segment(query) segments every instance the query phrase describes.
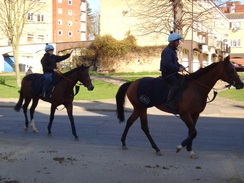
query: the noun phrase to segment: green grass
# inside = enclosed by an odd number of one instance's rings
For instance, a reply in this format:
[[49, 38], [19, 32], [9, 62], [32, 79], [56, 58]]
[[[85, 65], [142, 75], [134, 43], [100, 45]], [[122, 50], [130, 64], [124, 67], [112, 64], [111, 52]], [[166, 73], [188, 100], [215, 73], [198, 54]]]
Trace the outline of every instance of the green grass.
[[[114, 84], [98, 80], [93, 79], [93, 83], [95, 87], [96, 88], [92, 91], [88, 91], [85, 87], [81, 86], [80, 91], [75, 97], [75, 100], [92, 100], [105, 99], [114, 98], [119, 87], [118, 85], [114, 85]], [[3, 75], [1, 76], [0, 77], [0, 98], [19, 98], [19, 95], [18, 90], [20, 90], [20, 88], [16, 86], [16, 80], [14, 75]], [[219, 96], [229, 98], [240, 101], [244, 101], [244, 89], [240, 90], [237, 90], [233, 88], [233, 89], [221, 91], [219, 92]], [[134, 73], [134, 75], [142, 75], [141, 77], [136, 76], [134, 77], [124, 77], [123, 80], [128, 81], [133, 81], [142, 77], [144, 77], [143, 75], [157, 75], [154, 77], [156, 77], [160, 74], [158, 73], [153, 74], [151, 73], [146, 72], [142, 73]], [[124, 73], [120, 75], [131, 75], [131, 73]], [[244, 77], [244, 73], [238, 74], [242, 77]], [[25, 76], [21, 76], [22, 78]]]
[[244, 89], [238, 90], [234, 89], [236, 88], [230, 88], [232, 89], [227, 89], [219, 92], [219, 96], [227, 98], [232, 99], [239, 101], [244, 101]]
[[93, 91], [89, 91], [83, 86], [80, 87], [80, 92], [75, 96], [75, 100], [91, 100], [104, 99], [115, 98], [115, 96], [119, 87], [120, 86], [110, 83], [99, 80], [97, 80], [93, 79], [93, 84], [95, 87]]
[[[93, 83], [95, 87], [96, 88], [92, 91], [89, 91], [83, 86], [80, 87], [80, 89], [79, 93], [75, 96], [75, 100], [92, 100], [103, 99], [114, 98], [119, 87], [119, 86], [114, 84], [98, 80], [93, 79]], [[18, 90], [20, 90], [20, 88], [18, 87], [16, 87], [16, 83], [15, 76], [0, 76], [0, 89], [1, 93], [0, 94], [0, 98], [19, 98], [19, 95]]]

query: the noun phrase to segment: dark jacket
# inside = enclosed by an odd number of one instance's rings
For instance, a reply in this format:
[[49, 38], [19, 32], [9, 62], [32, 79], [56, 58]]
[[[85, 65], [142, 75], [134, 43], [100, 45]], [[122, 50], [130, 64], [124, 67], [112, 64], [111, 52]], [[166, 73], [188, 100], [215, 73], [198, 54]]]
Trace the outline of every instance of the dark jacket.
[[70, 54], [67, 54], [63, 56], [51, 55], [49, 53], [45, 53], [41, 60], [41, 62], [43, 69], [43, 73], [48, 73], [48, 72], [52, 73], [53, 71], [53, 69], [57, 69], [56, 63], [64, 60], [70, 57]]
[[162, 51], [161, 55], [160, 70], [161, 71], [164, 73], [170, 74], [173, 73], [178, 72], [180, 68], [183, 65], [179, 64], [177, 54], [175, 49], [170, 45], [169, 45]]

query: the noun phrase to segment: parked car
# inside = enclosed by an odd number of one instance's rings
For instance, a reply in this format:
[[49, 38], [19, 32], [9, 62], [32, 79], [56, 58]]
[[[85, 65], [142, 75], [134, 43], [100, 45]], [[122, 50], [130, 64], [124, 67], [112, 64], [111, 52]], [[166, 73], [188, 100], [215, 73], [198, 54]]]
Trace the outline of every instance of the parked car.
[[240, 72], [238, 71], [244, 71], [244, 65], [242, 65], [232, 61], [231, 63], [232, 63], [236, 70], [236, 71]]

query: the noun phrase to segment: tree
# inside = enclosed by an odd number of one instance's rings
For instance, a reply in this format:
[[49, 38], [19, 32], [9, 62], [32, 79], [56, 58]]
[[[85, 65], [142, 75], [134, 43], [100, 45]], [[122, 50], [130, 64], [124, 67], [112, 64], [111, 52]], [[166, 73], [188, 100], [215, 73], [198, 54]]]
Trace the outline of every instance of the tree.
[[[128, 0], [127, 4], [130, 8], [131, 14], [132, 17], [136, 17], [138, 19], [137, 26], [138, 30], [144, 35], [155, 34], [164, 34], [168, 35], [170, 31], [180, 33], [184, 38], [191, 28], [195, 31], [202, 31], [199, 29], [203, 29], [204, 24], [204, 29], [208, 31], [212, 30], [213, 24], [215, 20], [219, 18], [217, 13], [220, 2], [217, 6], [212, 0], [148, 0], [142, 1]], [[221, 4], [224, 4], [223, 1]]]
[[95, 37], [99, 35], [100, 29], [100, 23], [99, 25], [100, 19], [99, 21], [100, 17], [100, 13], [98, 12], [93, 13], [91, 7], [90, 9], [89, 4], [88, 2], [87, 11], [87, 28], [88, 36], [88, 40], [92, 40], [96, 38]]
[[[27, 21], [28, 21], [27, 17], [29, 12], [35, 13], [37, 11], [42, 9], [44, 5], [44, 3], [42, 3], [37, 0], [0, 0], [0, 30], [9, 40], [12, 46], [14, 59], [15, 59], [15, 67], [17, 86], [20, 86], [21, 82], [19, 70], [19, 49], [20, 39], [23, 33], [24, 28]], [[31, 16], [30, 13], [29, 16]]]

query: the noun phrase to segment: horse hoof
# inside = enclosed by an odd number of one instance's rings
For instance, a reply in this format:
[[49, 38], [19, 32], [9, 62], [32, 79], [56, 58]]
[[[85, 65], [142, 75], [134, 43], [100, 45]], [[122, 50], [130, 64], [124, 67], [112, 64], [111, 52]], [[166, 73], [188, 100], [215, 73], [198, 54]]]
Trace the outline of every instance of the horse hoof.
[[195, 154], [193, 154], [189, 156], [191, 157], [189, 158], [193, 159], [197, 159], [199, 157]]
[[127, 146], [122, 146], [123, 151], [124, 150], [128, 150]]
[[24, 131], [28, 131], [28, 127], [24, 127]]
[[33, 133], [38, 133], [38, 130], [33, 130]]
[[75, 141], [79, 141], [79, 137], [75, 137]]
[[157, 151], [156, 154], [158, 156], [162, 156], [164, 155], [160, 152], [162, 151]]
[[180, 152], [180, 151], [182, 148], [182, 146], [180, 145], [176, 147], [176, 153]]
[[53, 135], [50, 133], [48, 133], [48, 136], [51, 137]]

